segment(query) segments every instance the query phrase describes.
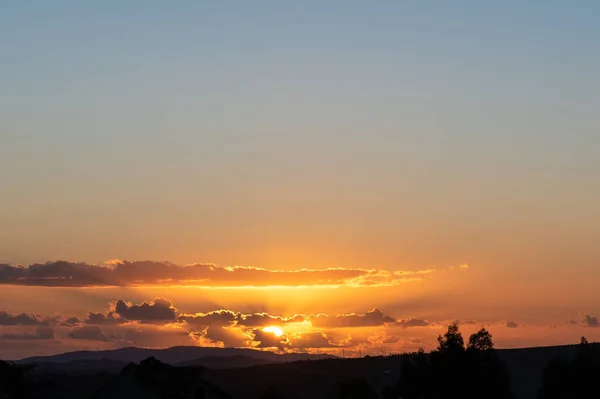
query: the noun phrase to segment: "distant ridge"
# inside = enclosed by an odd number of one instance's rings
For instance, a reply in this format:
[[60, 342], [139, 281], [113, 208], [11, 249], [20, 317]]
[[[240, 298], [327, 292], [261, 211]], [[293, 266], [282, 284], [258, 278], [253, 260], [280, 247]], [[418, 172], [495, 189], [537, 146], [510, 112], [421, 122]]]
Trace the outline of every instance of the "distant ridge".
[[301, 360], [317, 360], [336, 357], [332, 355], [287, 353], [283, 354], [246, 348], [222, 348], [187, 346], [178, 346], [164, 349], [149, 349], [133, 347], [128, 347], [111, 350], [91, 351], [77, 351], [48, 356], [41, 356], [25, 358], [17, 361], [17, 363], [68, 363], [80, 361], [114, 361], [126, 363], [139, 362], [149, 357], [154, 357], [163, 362], [173, 365], [188, 363], [200, 364], [200, 359], [209, 357], [211, 362], [215, 363], [218, 358], [236, 357], [243, 362], [248, 362], [248, 359], [263, 361], [257, 364], [290, 362]]

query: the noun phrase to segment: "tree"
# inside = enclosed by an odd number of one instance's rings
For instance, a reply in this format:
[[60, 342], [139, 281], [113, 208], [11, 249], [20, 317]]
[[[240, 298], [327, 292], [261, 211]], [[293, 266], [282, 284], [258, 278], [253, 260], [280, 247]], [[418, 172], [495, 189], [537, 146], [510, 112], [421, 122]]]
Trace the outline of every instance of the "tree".
[[467, 372], [467, 392], [464, 397], [479, 398], [481, 391], [486, 392], [486, 397], [502, 399], [515, 397], [511, 387], [510, 377], [504, 363], [500, 360], [494, 347], [492, 336], [484, 327], [470, 336], [466, 354], [465, 365]]
[[573, 359], [572, 372], [572, 383], [577, 396], [583, 398], [597, 396], [597, 389], [596, 385], [597, 377], [600, 372], [600, 360], [599, 355], [593, 346], [589, 343], [585, 337], [581, 337], [576, 353]]
[[438, 346], [437, 350], [441, 353], [458, 353], [464, 351], [464, 341], [462, 336], [456, 323], [452, 323], [452, 324], [448, 326], [447, 332], [442, 336], [438, 336]]
[[26, 375], [32, 368], [32, 366], [22, 365], [18, 365], [11, 362], [0, 360], [0, 393], [7, 394], [9, 398], [21, 399], [28, 397], [28, 392], [32, 385], [27, 382]]
[[492, 335], [484, 328], [481, 328], [478, 332], [471, 335], [469, 339], [469, 343], [467, 349], [470, 350], [484, 351], [491, 350], [495, 347], [492, 339]]

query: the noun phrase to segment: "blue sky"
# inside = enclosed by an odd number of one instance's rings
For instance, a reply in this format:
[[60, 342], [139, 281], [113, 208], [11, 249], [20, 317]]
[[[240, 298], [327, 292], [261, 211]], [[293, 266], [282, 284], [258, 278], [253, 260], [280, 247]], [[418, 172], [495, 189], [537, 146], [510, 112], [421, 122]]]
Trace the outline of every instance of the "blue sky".
[[[489, 244], [470, 241], [485, 232], [502, 241], [515, 234], [513, 251], [519, 251], [523, 237], [532, 237], [532, 252], [564, 242], [564, 257], [597, 255], [588, 242], [598, 237], [598, 156], [599, 27], [596, 20], [600, 6], [594, 1], [565, 2], [389, 2], [330, 1], [233, 3], [108, 1], [94, 4], [70, 1], [22, 2], [4, 5], [0, 17], [0, 83], [0, 180], [3, 190], [0, 217], [8, 228], [1, 234], [0, 256], [7, 262], [29, 262], [63, 257], [97, 262], [110, 257], [147, 258], [272, 266], [289, 263], [288, 256], [324, 266], [371, 260], [379, 266], [392, 267], [402, 259], [410, 265], [460, 261]], [[336, 255], [344, 248], [364, 246], [364, 251], [348, 257]], [[402, 255], [371, 255], [392, 253], [403, 242]]]

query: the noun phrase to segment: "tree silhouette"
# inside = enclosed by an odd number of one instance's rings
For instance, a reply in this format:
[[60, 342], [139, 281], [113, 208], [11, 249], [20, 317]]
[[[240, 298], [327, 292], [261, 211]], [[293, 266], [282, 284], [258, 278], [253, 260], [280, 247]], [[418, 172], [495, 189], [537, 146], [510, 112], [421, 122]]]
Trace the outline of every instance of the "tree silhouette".
[[17, 365], [11, 362], [0, 360], [0, 393], [6, 394], [10, 398], [21, 399], [29, 397], [30, 390], [31, 386], [26, 379], [26, 375], [32, 368], [32, 366]]
[[417, 399], [430, 398], [468, 399], [476, 398], [507, 399], [514, 398], [509, 377], [505, 366], [501, 361], [495, 350], [491, 334], [483, 328], [469, 337], [469, 345], [465, 351], [464, 341], [457, 324], [451, 324], [444, 335], [438, 338], [439, 348], [428, 356], [422, 350], [415, 354], [406, 354], [403, 359], [400, 379], [397, 384], [384, 392], [384, 397], [389, 398]]
[[438, 346], [437, 350], [441, 353], [456, 353], [464, 351], [464, 342], [462, 336], [456, 323], [452, 323], [452, 324], [448, 326], [447, 332], [442, 336], [438, 336]]
[[510, 378], [508, 372], [498, 356], [493, 343], [492, 336], [484, 327], [477, 332], [471, 335], [466, 353], [465, 365], [468, 372], [468, 387], [465, 397], [479, 398], [481, 391], [485, 391], [488, 398], [510, 398], [515, 397], [511, 387]]
[[481, 328], [478, 332], [471, 335], [469, 339], [469, 343], [467, 347], [468, 350], [474, 350], [481, 351], [492, 350], [494, 347], [494, 345], [491, 334], [484, 328]]

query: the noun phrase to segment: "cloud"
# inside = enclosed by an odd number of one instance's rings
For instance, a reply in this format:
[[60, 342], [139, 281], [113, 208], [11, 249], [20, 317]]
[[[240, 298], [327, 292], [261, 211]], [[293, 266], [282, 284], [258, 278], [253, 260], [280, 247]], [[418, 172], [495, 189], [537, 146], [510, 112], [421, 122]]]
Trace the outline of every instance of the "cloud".
[[418, 327], [425, 327], [430, 325], [431, 324], [429, 321], [418, 318], [411, 317], [406, 319], [398, 320], [395, 324], [403, 328]]
[[52, 327], [45, 325], [36, 326], [35, 333], [32, 334], [28, 333], [9, 333], [1, 335], [0, 338], [7, 340], [46, 340], [54, 338], [54, 331]]
[[254, 342], [258, 344], [257, 347], [262, 348], [277, 348], [281, 349], [290, 345], [290, 342], [285, 334], [278, 336], [273, 333], [264, 331], [260, 328], [256, 328], [248, 331]]
[[87, 324], [96, 325], [119, 324], [127, 321], [119, 317], [113, 312], [109, 312], [106, 314], [98, 312], [89, 312], [86, 320], [84, 322]]
[[150, 322], [158, 322], [175, 321], [177, 318], [177, 310], [170, 301], [160, 298], [155, 298], [154, 300], [136, 305], [120, 300], [114, 303], [114, 312], [125, 319], [133, 321], [139, 321], [143, 323]]
[[39, 315], [29, 314], [22, 313], [17, 315], [12, 315], [4, 311], [0, 311], [0, 326], [8, 326], [21, 325], [25, 326], [32, 325], [45, 325], [54, 324], [57, 319], [53, 318], [43, 317]]
[[509, 328], [518, 328], [520, 325], [517, 323], [513, 321], [506, 321], [505, 324], [506, 327]]
[[176, 319], [179, 321], [188, 323], [195, 326], [212, 326], [223, 327], [233, 325], [236, 321], [239, 315], [240, 314], [227, 310], [222, 309], [220, 310], [213, 311], [206, 313], [182, 314]]
[[392, 335], [394, 336], [388, 336], [382, 340], [382, 343], [385, 344], [396, 343], [400, 341], [400, 337], [398, 336]]
[[599, 327], [600, 325], [598, 318], [598, 317], [587, 314], [583, 314], [583, 320], [582, 322], [585, 326], [590, 327]]
[[337, 286], [341, 285], [354, 286], [393, 286], [405, 282], [419, 280], [434, 272], [434, 270], [408, 271], [393, 271], [365, 269], [330, 268], [326, 269], [270, 270], [255, 267], [239, 266], [220, 267], [210, 264], [196, 264], [181, 266], [168, 262], [137, 261], [133, 262], [112, 260], [100, 265], [62, 261], [34, 264], [27, 266], [0, 265], [0, 284], [61, 287], [167, 285], [194, 285], [214, 287], [257, 286]]
[[279, 316], [273, 316], [266, 313], [256, 313], [252, 314], [239, 314], [236, 320], [238, 325], [251, 326], [265, 326], [274, 325], [279, 326], [294, 322], [302, 322], [306, 320], [306, 316], [302, 315], [297, 315], [288, 318]]
[[100, 327], [97, 326], [85, 325], [82, 326], [74, 327], [72, 331], [68, 335], [69, 338], [74, 339], [86, 340], [106, 342], [112, 342], [117, 340], [117, 336], [110, 334], [104, 334]]
[[301, 332], [292, 335], [289, 337], [290, 347], [297, 349], [307, 349], [328, 348], [336, 346], [332, 344], [330, 340], [326, 334], [322, 332]]
[[393, 323], [397, 321], [394, 318], [384, 315], [380, 309], [376, 308], [362, 315], [356, 313], [336, 315], [337, 316], [329, 316], [325, 314], [310, 315], [308, 319], [315, 327], [332, 328], [366, 327], [375, 326], [380, 326], [389, 323]]
[[249, 346], [253, 338], [244, 332], [240, 328], [234, 327], [227, 327], [211, 326], [202, 331], [201, 335], [207, 339], [214, 343], [222, 343], [226, 347], [244, 347]]
[[70, 317], [62, 322], [60, 325], [60, 326], [65, 327], [73, 327], [78, 325], [82, 323], [82, 321], [76, 317]]

